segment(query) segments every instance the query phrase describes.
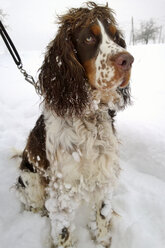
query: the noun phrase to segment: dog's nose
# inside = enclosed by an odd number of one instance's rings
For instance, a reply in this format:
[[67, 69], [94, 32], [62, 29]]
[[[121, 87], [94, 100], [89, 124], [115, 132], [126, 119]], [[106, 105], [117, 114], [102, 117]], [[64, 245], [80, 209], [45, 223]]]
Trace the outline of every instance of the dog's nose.
[[118, 54], [120, 55], [116, 56], [114, 61], [118, 68], [124, 71], [130, 70], [131, 67], [133, 62], [134, 62], [134, 58], [131, 54], [127, 53], [122, 53], [124, 54]]

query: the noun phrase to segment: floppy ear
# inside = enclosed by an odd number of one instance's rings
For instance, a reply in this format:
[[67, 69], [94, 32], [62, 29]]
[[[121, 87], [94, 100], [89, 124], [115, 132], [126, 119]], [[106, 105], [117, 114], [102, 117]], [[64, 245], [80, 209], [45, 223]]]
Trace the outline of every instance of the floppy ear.
[[42, 66], [40, 70], [39, 79], [39, 92], [44, 98], [47, 107], [55, 111], [57, 115], [62, 116], [65, 114], [70, 115], [74, 114], [77, 115], [81, 114], [88, 101], [88, 81], [83, 66], [81, 65], [76, 57], [76, 51], [74, 50], [74, 46], [72, 42], [72, 35], [71, 30], [63, 27], [61, 27], [55, 39], [49, 44], [47, 52]]

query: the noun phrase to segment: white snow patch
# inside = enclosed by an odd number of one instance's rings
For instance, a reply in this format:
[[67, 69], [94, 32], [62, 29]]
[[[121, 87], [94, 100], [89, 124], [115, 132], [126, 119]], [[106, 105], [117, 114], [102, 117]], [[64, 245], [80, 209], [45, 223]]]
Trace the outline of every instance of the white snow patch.
[[40, 161], [40, 156], [37, 156], [37, 161]]
[[77, 152], [73, 152], [72, 155], [74, 159], [76, 162], [80, 162], [80, 157], [78, 153]]

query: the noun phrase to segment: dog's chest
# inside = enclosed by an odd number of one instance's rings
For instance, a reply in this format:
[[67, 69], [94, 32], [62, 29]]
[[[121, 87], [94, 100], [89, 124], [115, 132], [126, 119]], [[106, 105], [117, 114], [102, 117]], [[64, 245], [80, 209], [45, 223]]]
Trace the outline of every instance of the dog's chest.
[[111, 121], [107, 113], [101, 114], [103, 115], [94, 116], [81, 120], [77, 118], [71, 120], [67, 120], [48, 114], [45, 119], [46, 129], [46, 151], [47, 157], [50, 163], [51, 171], [54, 175], [62, 177], [65, 183], [77, 186], [86, 187], [92, 191], [96, 187], [101, 187], [106, 184], [113, 184], [116, 180], [119, 171], [117, 151], [118, 143], [117, 139], [112, 127]]

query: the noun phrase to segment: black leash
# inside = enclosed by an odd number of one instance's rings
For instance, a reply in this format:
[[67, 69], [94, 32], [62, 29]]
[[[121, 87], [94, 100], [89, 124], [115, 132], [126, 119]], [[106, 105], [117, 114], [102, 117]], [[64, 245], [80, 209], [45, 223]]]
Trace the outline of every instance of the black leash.
[[27, 81], [31, 84], [37, 89], [37, 85], [33, 77], [26, 72], [27, 71], [23, 69], [23, 65], [20, 57], [11, 39], [6, 30], [1, 21], [0, 22], [0, 33], [4, 42], [10, 53], [15, 63], [20, 71], [24, 76], [26, 81]]

